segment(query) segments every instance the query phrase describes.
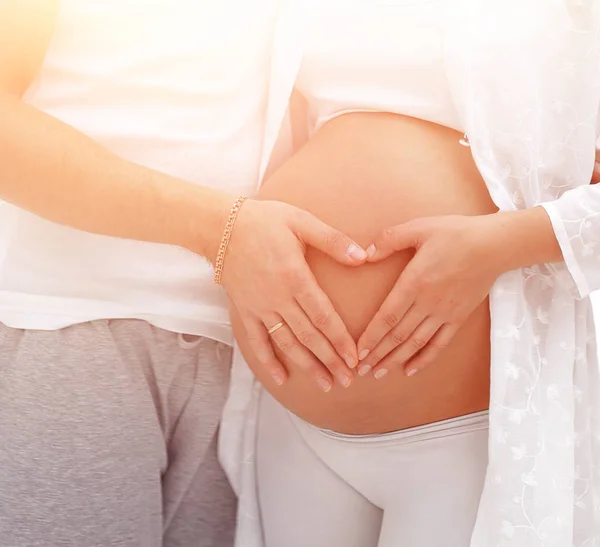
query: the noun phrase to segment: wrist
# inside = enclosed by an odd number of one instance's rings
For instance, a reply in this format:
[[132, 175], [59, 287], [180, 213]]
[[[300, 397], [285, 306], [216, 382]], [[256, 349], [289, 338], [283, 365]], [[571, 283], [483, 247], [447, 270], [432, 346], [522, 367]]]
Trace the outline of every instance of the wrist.
[[229, 213], [235, 200], [236, 196], [223, 192], [202, 187], [194, 186], [189, 193], [176, 203], [173, 212], [175, 222], [177, 226], [176, 233], [176, 244], [207, 259], [210, 263], [214, 265]]
[[490, 218], [494, 224], [494, 235], [491, 247], [494, 252], [503, 273], [509, 271], [537, 264], [559, 262], [563, 260], [562, 253], [554, 232], [551, 221], [543, 207], [537, 206], [529, 209], [507, 212], [500, 212], [490, 216]]

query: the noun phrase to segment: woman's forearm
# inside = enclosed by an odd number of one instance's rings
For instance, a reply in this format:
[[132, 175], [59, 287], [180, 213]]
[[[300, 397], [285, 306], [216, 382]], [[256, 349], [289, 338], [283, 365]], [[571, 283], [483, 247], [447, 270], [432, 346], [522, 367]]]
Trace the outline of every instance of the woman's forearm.
[[490, 248], [501, 262], [501, 271], [509, 271], [536, 264], [555, 263], [563, 260], [562, 253], [550, 220], [543, 207], [534, 207], [529, 209], [518, 211], [495, 213], [494, 217], [498, 227], [493, 233], [496, 241], [490, 241]]
[[198, 186], [127, 161], [109, 152], [75, 129], [46, 114], [35, 109], [9, 94], [0, 94], [0, 199], [18, 206], [48, 220], [82, 230], [98, 234], [181, 246], [213, 260], [215, 256], [227, 214], [235, 197], [223, 192]]

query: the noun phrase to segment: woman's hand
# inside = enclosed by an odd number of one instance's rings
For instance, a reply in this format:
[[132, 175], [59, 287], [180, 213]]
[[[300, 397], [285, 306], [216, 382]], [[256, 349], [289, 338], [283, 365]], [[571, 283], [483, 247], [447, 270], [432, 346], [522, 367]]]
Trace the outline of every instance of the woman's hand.
[[419, 219], [385, 230], [368, 250], [370, 261], [382, 260], [397, 251], [414, 248], [415, 255], [400, 276], [396, 284], [358, 342], [359, 359], [359, 374], [366, 375], [372, 368], [376, 378], [383, 378], [392, 367], [405, 366], [405, 372], [409, 376], [431, 363], [448, 345], [467, 318], [487, 296], [497, 278], [504, 272], [532, 264], [557, 261], [562, 258], [551, 224], [543, 208], [536, 207], [529, 210], [480, 216], [444, 216]]
[[[317, 283], [305, 260], [304, 254], [307, 246], [315, 247], [346, 266], [358, 266], [366, 261], [366, 252], [345, 235], [320, 221], [312, 215], [293, 206], [281, 202], [247, 200], [241, 208], [232, 235], [223, 268], [222, 283], [246, 330], [250, 344], [258, 359], [280, 386], [287, 378], [287, 371], [276, 357], [271, 342], [293, 362], [311, 373], [323, 391], [329, 391], [332, 386], [331, 374], [344, 386], [350, 386], [353, 376], [349, 368], [354, 368], [358, 361], [356, 345], [331, 303]], [[268, 330], [280, 323], [284, 324], [269, 336]]]

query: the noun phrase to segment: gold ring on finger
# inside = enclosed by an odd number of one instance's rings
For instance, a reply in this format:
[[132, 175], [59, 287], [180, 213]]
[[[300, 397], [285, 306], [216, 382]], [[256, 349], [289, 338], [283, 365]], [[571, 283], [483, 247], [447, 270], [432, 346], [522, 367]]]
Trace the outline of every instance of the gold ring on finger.
[[267, 331], [270, 336], [286, 324], [282, 321], [280, 322], [279, 322], [270, 328]]

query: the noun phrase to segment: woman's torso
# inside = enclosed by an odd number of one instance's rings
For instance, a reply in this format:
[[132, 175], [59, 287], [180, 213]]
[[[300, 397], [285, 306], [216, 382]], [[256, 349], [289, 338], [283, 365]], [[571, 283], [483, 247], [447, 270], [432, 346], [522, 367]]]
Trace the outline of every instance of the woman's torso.
[[[484, 214], [496, 211], [468, 150], [459, 144], [460, 133], [425, 122], [391, 114], [354, 113], [335, 118], [316, 133], [305, 147], [266, 182], [260, 193], [261, 199], [278, 199], [306, 209], [365, 245], [383, 228], [419, 217], [441, 214]], [[290, 380], [282, 387], [275, 386], [248, 351], [247, 343], [233, 315], [234, 332], [248, 363], [260, 381], [282, 404], [301, 417], [317, 426], [345, 433], [370, 433], [396, 430], [481, 410], [487, 408], [489, 392], [490, 328], [487, 300], [473, 314], [448, 348], [427, 370], [409, 379], [398, 367], [379, 382], [371, 376], [356, 378], [348, 390], [336, 384], [330, 393], [320, 393], [312, 378], [292, 367]], [[390, 290], [411, 256], [410, 252], [401, 252], [382, 263], [351, 269], [339, 265], [316, 251], [308, 250], [307, 259], [317, 279], [354, 337], [358, 338]]]
[[[460, 124], [445, 83], [443, 49], [444, 2], [423, 1], [402, 6], [371, 2], [350, 2], [343, 11], [326, 9], [306, 34], [305, 53], [297, 87], [307, 99], [314, 128], [324, 124], [299, 153], [263, 185], [261, 198], [287, 201], [308, 210], [365, 245], [382, 228], [422, 216], [453, 213], [482, 214], [496, 211], [468, 149], [460, 145], [461, 134], [438, 123], [458, 129]], [[356, 377], [352, 386], [346, 390], [337, 385], [329, 394], [320, 393], [309, 378], [293, 368], [289, 383], [279, 389], [273, 385], [247, 351], [245, 337], [239, 336], [240, 346], [251, 368], [268, 390], [290, 410], [317, 426], [347, 433], [371, 433], [400, 429], [484, 409], [488, 405], [489, 385], [490, 320], [487, 300], [479, 307], [437, 362], [411, 379], [396, 369], [383, 380]], [[400, 253], [384, 263], [350, 271], [317, 253], [309, 250], [307, 258], [317, 278], [356, 339], [360, 335], [410, 258], [410, 253]], [[378, 109], [396, 114], [375, 114]]]
[[[204, 2], [193, 0], [164, 1], [108, 0], [101, 2], [66, 0], [62, 2], [53, 40], [38, 78], [25, 97], [27, 102], [71, 125], [121, 157], [183, 179], [238, 194], [254, 193], [257, 184], [267, 95], [269, 58], [277, 0]], [[47, 329], [98, 318], [134, 317], [146, 319], [166, 329], [209, 336], [227, 342], [232, 340], [223, 292], [213, 285], [211, 266], [203, 259], [179, 248], [88, 234], [54, 224], [6, 204], [0, 204], [0, 321], [16, 327]]]

